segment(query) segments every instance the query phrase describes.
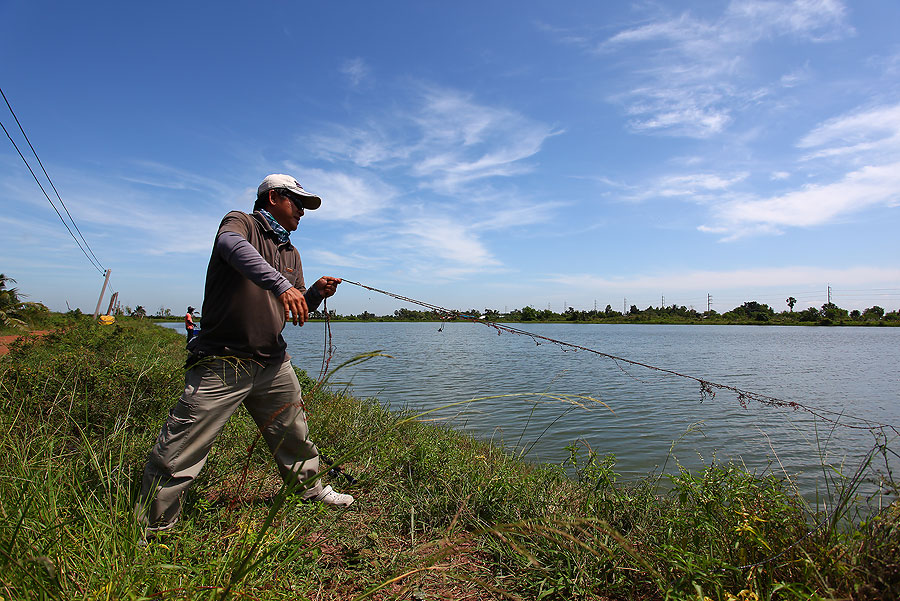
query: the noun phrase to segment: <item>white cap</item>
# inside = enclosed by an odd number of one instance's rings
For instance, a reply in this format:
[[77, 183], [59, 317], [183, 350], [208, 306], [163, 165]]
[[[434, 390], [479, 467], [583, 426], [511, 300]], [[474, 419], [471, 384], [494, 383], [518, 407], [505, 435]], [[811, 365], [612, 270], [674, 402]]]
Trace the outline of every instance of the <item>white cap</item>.
[[266, 176], [258, 188], [258, 197], [272, 189], [285, 189], [300, 198], [304, 209], [314, 210], [320, 207], [322, 201], [320, 197], [305, 191], [296, 179], [291, 176], [283, 174], [271, 174]]

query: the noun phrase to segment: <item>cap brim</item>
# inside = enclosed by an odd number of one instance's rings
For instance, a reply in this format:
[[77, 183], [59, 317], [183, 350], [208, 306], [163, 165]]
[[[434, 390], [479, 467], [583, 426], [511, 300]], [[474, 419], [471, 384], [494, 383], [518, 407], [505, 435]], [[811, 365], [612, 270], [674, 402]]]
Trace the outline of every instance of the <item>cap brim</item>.
[[322, 201], [320, 197], [308, 193], [300, 194], [293, 190], [291, 190], [293, 200], [300, 203], [305, 210], [317, 210], [321, 205]]

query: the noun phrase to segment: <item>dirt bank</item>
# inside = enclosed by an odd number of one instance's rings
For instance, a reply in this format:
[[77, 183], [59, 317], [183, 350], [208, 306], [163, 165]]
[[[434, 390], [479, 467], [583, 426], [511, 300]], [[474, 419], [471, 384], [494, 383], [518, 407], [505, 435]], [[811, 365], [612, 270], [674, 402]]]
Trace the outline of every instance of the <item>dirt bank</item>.
[[9, 353], [9, 345], [19, 338], [31, 336], [41, 337], [51, 332], [43, 329], [39, 331], [32, 331], [21, 334], [17, 334], [0, 336], [0, 357]]

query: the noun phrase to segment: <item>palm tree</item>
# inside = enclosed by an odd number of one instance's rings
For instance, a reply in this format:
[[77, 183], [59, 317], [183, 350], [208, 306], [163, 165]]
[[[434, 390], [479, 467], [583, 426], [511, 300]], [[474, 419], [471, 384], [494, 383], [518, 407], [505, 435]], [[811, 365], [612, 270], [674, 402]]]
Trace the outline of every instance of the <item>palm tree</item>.
[[17, 288], [7, 288], [7, 282], [15, 283], [15, 280], [0, 273], [0, 327], [12, 327], [18, 329], [24, 329], [26, 324], [19, 316], [19, 311], [24, 308], [25, 304], [19, 298]]
[[790, 296], [786, 299], [786, 302], [790, 308], [790, 312], [793, 312], [793, 308], [797, 301], [794, 297]]

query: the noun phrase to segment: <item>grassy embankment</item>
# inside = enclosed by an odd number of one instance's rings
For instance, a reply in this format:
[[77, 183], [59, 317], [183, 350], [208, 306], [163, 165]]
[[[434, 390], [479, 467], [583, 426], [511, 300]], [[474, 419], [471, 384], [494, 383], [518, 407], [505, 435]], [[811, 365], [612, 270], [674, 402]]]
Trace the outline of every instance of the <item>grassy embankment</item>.
[[[143, 548], [132, 518], [132, 507], [144, 458], [182, 385], [183, 336], [149, 323], [123, 320], [116, 326], [97, 327], [83, 319], [41, 341], [18, 343], [0, 362], [0, 596], [4, 599], [350, 599], [367, 592], [375, 599], [663, 599], [810, 599], [814, 598], [895, 599], [900, 595], [900, 513], [896, 506], [860, 522], [853, 482], [832, 471], [838, 494], [827, 507], [833, 519], [814, 529], [826, 514], [810, 511], [783, 481], [771, 475], [751, 475], [732, 465], [713, 465], [701, 473], [681, 473], [671, 479], [671, 492], [660, 493], [651, 474], [643, 484], [617, 485], [613, 461], [573, 448], [572, 465], [564, 466], [529, 466], [499, 448], [475, 441], [448, 428], [386, 411], [373, 400], [359, 400], [337, 391], [311, 391], [307, 396], [312, 432], [324, 454], [349, 457], [344, 468], [359, 479], [353, 486], [339, 477], [336, 486], [357, 496], [357, 503], [345, 513], [302, 504], [284, 493], [251, 419], [240, 409], [220, 438], [196, 486], [188, 493], [181, 525]], [[307, 390], [314, 383], [302, 373]]]

